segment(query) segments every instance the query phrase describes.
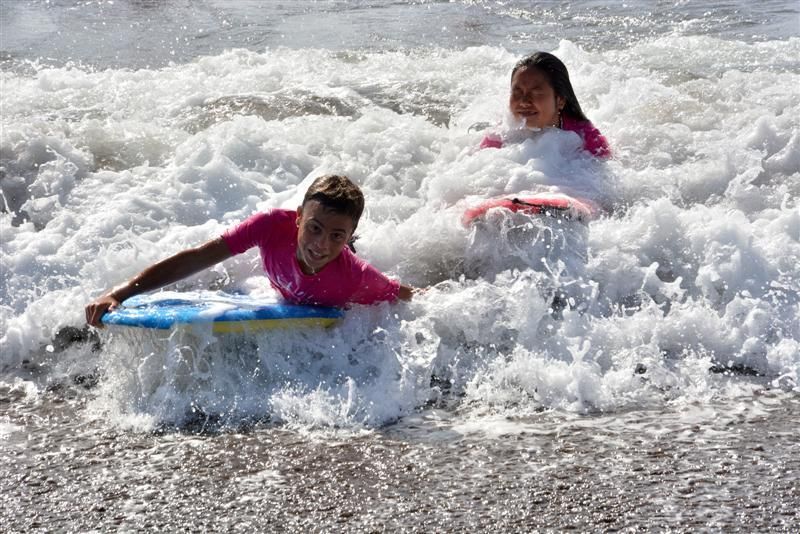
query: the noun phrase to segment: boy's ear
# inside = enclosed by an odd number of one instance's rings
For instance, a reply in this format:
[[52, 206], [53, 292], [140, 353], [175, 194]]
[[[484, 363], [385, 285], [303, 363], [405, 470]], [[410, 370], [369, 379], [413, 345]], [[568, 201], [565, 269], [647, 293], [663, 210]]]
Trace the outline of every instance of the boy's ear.
[[298, 207], [296, 211], [297, 215], [296, 220], [296, 224], [299, 228], [300, 224], [300, 220], [302, 216], [302, 206], [298, 206]]

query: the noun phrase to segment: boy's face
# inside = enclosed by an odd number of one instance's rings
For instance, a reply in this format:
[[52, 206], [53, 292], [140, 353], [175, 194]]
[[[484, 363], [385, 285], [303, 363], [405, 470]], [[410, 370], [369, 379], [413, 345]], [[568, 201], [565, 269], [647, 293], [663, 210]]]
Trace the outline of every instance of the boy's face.
[[558, 125], [559, 110], [564, 107], [564, 99], [556, 95], [546, 76], [539, 69], [522, 67], [516, 72], [512, 79], [509, 103], [510, 110], [517, 119], [525, 121], [525, 125], [529, 128], [544, 128]]
[[350, 216], [327, 209], [314, 199], [297, 209], [297, 219], [298, 231], [296, 256], [304, 273], [309, 274], [315, 274], [339, 255], [350, 239], [355, 229], [354, 222]]

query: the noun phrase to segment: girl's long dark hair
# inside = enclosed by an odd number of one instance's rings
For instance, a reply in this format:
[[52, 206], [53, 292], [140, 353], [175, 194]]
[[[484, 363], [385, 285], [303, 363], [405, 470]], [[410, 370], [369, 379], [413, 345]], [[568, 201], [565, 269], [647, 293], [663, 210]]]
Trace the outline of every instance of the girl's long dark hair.
[[537, 52], [523, 58], [517, 62], [512, 71], [511, 76], [512, 81], [516, 72], [522, 68], [534, 68], [544, 73], [554, 90], [557, 96], [562, 97], [565, 101], [565, 105], [562, 112], [575, 120], [588, 121], [580, 106], [570, 81], [568, 71], [564, 63], [555, 56], [546, 52]]

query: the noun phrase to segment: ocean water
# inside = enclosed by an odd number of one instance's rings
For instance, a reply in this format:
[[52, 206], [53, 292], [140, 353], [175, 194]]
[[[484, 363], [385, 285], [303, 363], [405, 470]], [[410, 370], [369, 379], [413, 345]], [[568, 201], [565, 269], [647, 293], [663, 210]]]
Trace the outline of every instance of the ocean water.
[[[0, 4], [0, 482], [6, 501], [0, 516], [5, 530], [487, 531], [643, 529], [793, 531], [800, 502], [800, 135], [800, 12], [796, 2], [539, 2], [289, 2], [153, 0], [3, 0]], [[82, 308], [93, 297], [167, 255], [212, 238], [258, 209], [295, 206], [316, 175], [345, 173], [363, 186], [368, 206], [359, 228], [358, 254], [391, 275], [428, 290], [409, 303], [354, 308], [336, 329], [215, 337], [204, 331], [87, 331]], [[548, 131], [503, 149], [477, 151], [483, 127], [504, 121], [510, 69], [518, 58], [534, 49], [553, 52], [565, 62], [583, 109], [613, 144], [614, 159], [603, 163], [581, 154], [576, 135]], [[482, 198], [526, 191], [567, 191], [596, 200], [605, 214], [592, 223], [495, 215], [481, 227], [465, 228], [460, 221], [464, 209]], [[176, 285], [177, 290], [215, 289], [270, 294], [255, 254], [250, 252]]]

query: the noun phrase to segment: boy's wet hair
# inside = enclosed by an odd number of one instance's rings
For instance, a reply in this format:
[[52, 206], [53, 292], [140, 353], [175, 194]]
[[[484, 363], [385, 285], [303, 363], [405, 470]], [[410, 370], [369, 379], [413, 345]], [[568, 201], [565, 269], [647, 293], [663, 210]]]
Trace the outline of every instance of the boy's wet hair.
[[336, 175], [325, 175], [317, 178], [308, 189], [302, 203], [303, 207], [308, 202], [313, 200], [318, 202], [327, 210], [346, 215], [352, 218], [355, 228], [358, 224], [364, 208], [364, 197], [359, 187], [346, 176]]
[[588, 121], [578, 102], [569, 78], [568, 70], [562, 61], [552, 54], [545, 52], [536, 52], [519, 60], [515, 65], [511, 74], [512, 81], [517, 71], [523, 68], [530, 68], [537, 69], [545, 75], [556, 94], [566, 100], [562, 113], [574, 119]]

